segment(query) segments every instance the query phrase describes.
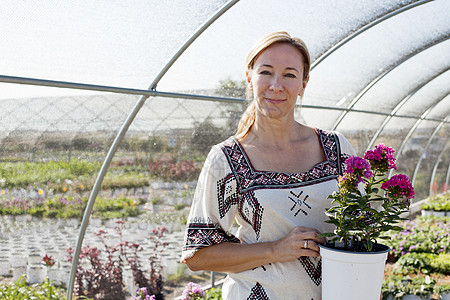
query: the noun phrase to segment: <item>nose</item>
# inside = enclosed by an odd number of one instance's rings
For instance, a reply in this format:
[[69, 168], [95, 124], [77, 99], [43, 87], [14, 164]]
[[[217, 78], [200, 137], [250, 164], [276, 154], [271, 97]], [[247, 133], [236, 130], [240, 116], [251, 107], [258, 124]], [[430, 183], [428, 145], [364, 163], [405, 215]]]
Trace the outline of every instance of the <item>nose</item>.
[[275, 91], [282, 91], [283, 89], [282, 83], [281, 82], [281, 78], [280, 80], [279, 76], [273, 76], [270, 85], [270, 90]]

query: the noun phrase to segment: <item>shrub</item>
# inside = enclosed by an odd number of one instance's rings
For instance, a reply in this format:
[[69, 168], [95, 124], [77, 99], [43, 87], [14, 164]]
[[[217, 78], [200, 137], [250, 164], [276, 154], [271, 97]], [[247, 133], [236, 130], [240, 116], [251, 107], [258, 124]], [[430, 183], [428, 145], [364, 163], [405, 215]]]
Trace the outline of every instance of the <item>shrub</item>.
[[[106, 244], [105, 239], [107, 232], [102, 229], [95, 233], [100, 239], [104, 246], [103, 252], [95, 247], [86, 246], [81, 249], [77, 270], [75, 277], [74, 294], [78, 297], [89, 297], [95, 300], [118, 300], [125, 299], [124, 285], [123, 280], [123, 265], [126, 261], [130, 264], [135, 284], [140, 287], [145, 287], [147, 291], [157, 296], [161, 295], [163, 286], [162, 273], [162, 268], [159, 257], [166, 244], [161, 242], [161, 238], [167, 230], [163, 227], [157, 228], [149, 238], [154, 240], [154, 246], [152, 254], [149, 258], [150, 268], [148, 277], [143, 273], [140, 263], [139, 253], [142, 249], [139, 244], [123, 241], [122, 237], [122, 233], [125, 222], [117, 219], [115, 229], [120, 237], [119, 243], [113, 247]], [[69, 254], [68, 260], [72, 261], [73, 248], [70, 248], [66, 250]], [[106, 252], [106, 259], [101, 255]]]
[[193, 161], [189, 161], [185, 160], [181, 161], [176, 161], [172, 159], [168, 160], [160, 160], [150, 161], [149, 166], [150, 174], [154, 177], [159, 178], [165, 180], [176, 181], [180, 181], [191, 180], [197, 178], [200, 172], [200, 168], [195, 165]]
[[193, 150], [199, 153], [203, 154], [207, 154], [213, 145], [222, 142], [226, 138], [225, 134], [222, 129], [214, 125], [211, 119], [207, 117], [202, 123], [196, 123], [192, 136], [191, 141], [191, 146]]

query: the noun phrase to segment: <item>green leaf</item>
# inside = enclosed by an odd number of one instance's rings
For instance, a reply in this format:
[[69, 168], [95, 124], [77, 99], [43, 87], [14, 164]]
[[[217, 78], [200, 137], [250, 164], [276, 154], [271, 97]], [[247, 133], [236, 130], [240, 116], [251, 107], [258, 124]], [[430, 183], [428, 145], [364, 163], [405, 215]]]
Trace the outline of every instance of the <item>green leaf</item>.
[[333, 237], [336, 235], [333, 233], [321, 233], [317, 235], [320, 237]]

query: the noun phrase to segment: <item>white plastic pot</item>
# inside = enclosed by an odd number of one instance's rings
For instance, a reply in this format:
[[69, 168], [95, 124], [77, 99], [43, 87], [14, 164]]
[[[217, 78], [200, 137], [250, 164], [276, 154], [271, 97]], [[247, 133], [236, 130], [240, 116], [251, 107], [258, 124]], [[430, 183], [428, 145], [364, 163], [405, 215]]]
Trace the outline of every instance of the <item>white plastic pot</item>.
[[403, 300], [424, 300], [431, 299], [431, 297], [424, 298], [419, 296], [408, 294], [409, 295], [404, 295], [402, 299]]
[[326, 246], [320, 245], [320, 253], [322, 257], [322, 300], [379, 300], [380, 298], [383, 277], [386, 259], [390, 248], [384, 245], [377, 244], [381, 251], [373, 252], [353, 252], [335, 249]]
[[31, 284], [39, 283], [43, 283], [45, 280], [46, 275], [46, 271], [44, 267], [41, 265], [31, 265], [33, 266], [29, 266], [27, 270], [27, 274], [28, 282]]

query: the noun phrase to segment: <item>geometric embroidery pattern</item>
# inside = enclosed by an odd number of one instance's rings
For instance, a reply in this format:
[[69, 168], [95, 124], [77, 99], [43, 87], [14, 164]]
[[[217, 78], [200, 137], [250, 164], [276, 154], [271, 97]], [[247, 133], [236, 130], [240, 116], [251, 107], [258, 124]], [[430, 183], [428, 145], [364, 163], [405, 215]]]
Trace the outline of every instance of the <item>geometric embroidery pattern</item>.
[[308, 195], [303, 196], [302, 200], [301, 197], [304, 192], [302, 190], [298, 195], [291, 191], [290, 192], [291, 196], [288, 196], [288, 200], [289, 198], [293, 203], [293, 205], [290, 210], [292, 211], [296, 210], [294, 216], [297, 216], [299, 212], [301, 212], [306, 216], [309, 214], [306, 210], [307, 207], [310, 211], [313, 208], [305, 201], [308, 199]]
[[341, 157], [338, 137], [334, 133], [319, 129], [317, 129], [318, 134], [326, 160], [316, 165], [310, 170], [306, 172], [296, 173], [290, 173], [263, 171], [258, 171], [254, 169], [244, 150], [238, 141], [233, 137], [226, 141], [222, 148], [237, 182], [238, 192], [243, 192], [260, 188], [275, 188], [280, 186], [289, 187], [297, 187], [316, 183], [331, 179], [335, 179], [341, 172]]
[[322, 279], [321, 274], [321, 259], [319, 258], [314, 260], [318, 260], [317, 266], [311, 261], [310, 257], [304, 256], [303, 256], [299, 258], [298, 259], [313, 282], [318, 286], [320, 285]]
[[217, 185], [217, 192], [220, 218], [223, 218], [230, 209], [232, 205], [238, 205], [239, 195], [235, 186], [235, 179], [232, 173], [227, 174], [225, 178], [218, 180]]
[[211, 223], [201, 222], [193, 220], [187, 227], [186, 240], [183, 250], [196, 250], [204, 248], [211, 245], [218, 244], [224, 242], [229, 242], [240, 243], [239, 239], [232, 235], [228, 234], [221, 228]]
[[255, 286], [251, 289], [251, 292], [247, 299], [248, 300], [269, 300], [269, 298], [266, 293], [262, 285], [257, 282]]
[[248, 191], [243, 195], [242, 199], [239, 203], [239, 207], [238, 208], [239, 212], [244, 220], [251, 225], [256, 235], [256, 240], [259, 239], [262, 220], [264, 209], [256, 198], [254, 192], [255, 191]]
[[345, 160], [349, 158], [351, 156], [347, 154], [341, 154], [340, 159], [340, 169], [339, 173], [341, 176], [345, 172], [346, 168]]

